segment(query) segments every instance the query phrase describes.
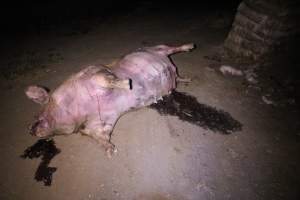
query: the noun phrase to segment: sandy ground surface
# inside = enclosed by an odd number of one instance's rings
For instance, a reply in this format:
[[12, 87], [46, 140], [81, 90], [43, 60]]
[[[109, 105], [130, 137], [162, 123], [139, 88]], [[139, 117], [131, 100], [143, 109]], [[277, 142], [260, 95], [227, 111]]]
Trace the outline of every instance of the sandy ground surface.
[[[176, 13], [158, 13], [151, 15], [141, 9], [133, 15], [109, 18], [106, 22], [98, 23], [89, 33], [66, 35], [62, 29], [61, 34], [48, 33], [30, 37], [26, 40], [15, 40], [13, 45], [9, 45], [2, 54], [1, 64], [18, 59], [15, 52], [34, 52], [39, 57], [49, 57], [49, 52], [55, 54], [54, 62], [48, 62], [45, 67], [19, 77], [13, 81], [1, 81], [0, 140], [1, 161], [0, 170], [0, 199], [57, 199], [91, 199], [108, 200], [112, 199], [179, 200], [221, 199], [299, 199], [300, 184], [299, 158], [300, 142], [297, 113], [285, 107], [277, 107], [263, 103], [260, 92], [247, 88], [243, 83], [243, 78], [226, 76], [211, 67], [212, 61], [205, 59], [204, 55], [209, 55], [218, 50], [226, 35], [231, 20], [221, 16], [204, 16], [188, 13], [179, 17]], [[154, 110], [147, 108], [131, 112], [120, 118], [113, 132], [112, 140], [119, 152], [111, 159], [106, 158], [102, 148], [92, 139], [77, 134], [67, 137], [55, 137], [56, 146], [62, 151], [51, 161], [50, 166], [58, 167], [53, 176], [52, 186], [48, 187], [34, 180], [34, 174], [40, 162], [40, 159], [24, 160], [19, 157], [25, 149], [35, 143], [37, 139], [27, 134], [27, 127], [40, 107], [28, 100], [24, 94], [24, 88], [30, 84], [39, 84], [54, 89], [69, 75], [91, 64], [110, 63], [122, 55], [142, 46], [164, 43], [179, 44], [193, 41], [198, 46], [194, 51], [171, 56], [182, 76], [192, 77], [193, 81], [187, 85], [179, 85], [178, 89], [197, 97], [198, 101], [226, 111], [243, 124], [243, 131], [227, 135], [216, 134], [169, 116], [161, 116]]]

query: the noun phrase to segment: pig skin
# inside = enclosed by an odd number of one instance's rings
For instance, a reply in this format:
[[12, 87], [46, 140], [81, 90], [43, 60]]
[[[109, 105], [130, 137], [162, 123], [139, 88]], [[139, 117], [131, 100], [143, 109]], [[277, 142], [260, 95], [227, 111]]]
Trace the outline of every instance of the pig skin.
[[[38, 103], [43, 104], [43, 108], [32, 125], [30, 131], [31, 134], [39, 137], [46, 137], [59, 134], [65, 135], [80, 132], [90, 136], [95, 139], [104, 146], [109, 158], [115, 150], [114, 146], [110, 141], [112, 131], [115, 124], [120, 116], [130, 110], [149, 105], [155, 102], [163, 96], [169, 94], [176, 86], [177, 71], [175, 66], [170, 59], [169, 55], [179, 52], [188, 51], [194, 48], [194, 44], [185, 44], [185, 45], [173, 47], [162, 45], [142, 48], [125, 56], [117, 62], [110, 68], [103, 66], [90, 66], [73, 75], [61, 85], [50, 96], [45, 96], [46, 92], [43, 88], [36, 86], [31, 86], [27, 88], [26, 93], [29, 98]], [[126, 87], [113, 87], [117, 84], [112, 84], [112, 87], [108, 87], [107, 84], [100, 84], [99, 80], [107, 79], [108, 76], [113, 83], [117, 81], [130, 84], [126, 90]]]

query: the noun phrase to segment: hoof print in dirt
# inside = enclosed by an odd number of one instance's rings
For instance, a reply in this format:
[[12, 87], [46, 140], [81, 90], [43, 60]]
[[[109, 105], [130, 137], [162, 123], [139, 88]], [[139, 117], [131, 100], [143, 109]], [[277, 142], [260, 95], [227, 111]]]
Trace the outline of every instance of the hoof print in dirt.
[[204, 104], [199, 103], [196, 98], [190, 95], [174, 90], [170, 95], [163, 97], [163, 99], [159, 101], [155, 104], [150, 105], [150, 108], [157, 110], [161, 115], [167, 115], [178, 116], [180, 120], [186, 121], [199, 126], [205, 129], [209, 129], [215, 132], [219, 132], [223, 134], [229, 134], [236, 131], [240, 131], [242, 128], [242, 124], [233, 118], [230, 114], [226, 112]]
[[57, 168], [48, 166], [53, 157], [60, 153], [60, 150], [56, 148], [55, 144], [53, 140], [40, 139], [33, 145], [27, 148], [21, 156], [21, 158], [25, 159], [27, 158], [32, 159], [41, 157], [41, 162], [35, 174], [35, 180], [37, 181], [41, 181], [43, 182], [45, 186], [50, 186], [52, 182], [52, 177], [53, 173], [57, 170]]

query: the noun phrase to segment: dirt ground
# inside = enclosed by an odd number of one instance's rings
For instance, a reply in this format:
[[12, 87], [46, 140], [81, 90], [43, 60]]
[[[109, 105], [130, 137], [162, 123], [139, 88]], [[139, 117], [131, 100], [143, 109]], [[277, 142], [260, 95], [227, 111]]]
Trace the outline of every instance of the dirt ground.
[[[144, 200], [257, 199], [300, 199], [300, 181], [300, 134], [298, 112], [292, 107], [268, 105], [262, 101], [262, 95], [259, 91], [245, 86], [243, 77], [224, 76], [215, 67], [215, 62], [204, 57], [220, 49], [229, 29], [233, 14], [215, 14], [205, 15], [193, 12], [187, 12], [179, 16], [177, 12], [144, 11], [142, 7], [131, 14], [111, 17], [103, 21], [95, 23], [89, 32], [67, 34], [69, 30], [61, 29], [6, 42], [6, 47], [2, 46], [1, 59], [1, 66], [10, 63], [21, 65], [41, 65], [36, 69], [30, 69], [30, 73], [18, 75], [14, 80], [1, 80], [0, 139], [1, 162], [0, 169], [0, 199], [40, 199], [47, 200], [53, 199]], [[24, 94], [24, 88], [30, 84], [39, 84], [53, 89], [71, 74], [91, 64], [110, 63], [121, 56], [139, 47], [164, 43], [171, 44], [180, 44], [194, 42], [198, 47], [192, 52], [173, 55], [172, 58], [182, 76], [191, 77], [192, 83], [179, 85], [177, 90], [189, 93], [197, 98], [199, 102], [224, 110], [229, 113], [243, 125], [242, 131], [228, 135], [217, 134], [180, 120], [173, 116], [162, 116], [150, 108], [145, 108], [128, 113], [120, 118], [113, 132], [112, 141], [119, 151], [112, 159], [108, 159], [100, 146], [90, 138], [76, 134], [66, 137], [61, 136], [53, 138], [61, 152], [51, 161], [50, 166], [58, 168], [53, 175], [52, 186], [46, 186], [34, 180], [34, 174], [41, 159], [25, 160], [19, 157], [26, 148], [35, 143], [37, 139], [27, 134], [27, 126], [33, 119], [35, 113], [39, 110], [39, 106], [29, 101]]]

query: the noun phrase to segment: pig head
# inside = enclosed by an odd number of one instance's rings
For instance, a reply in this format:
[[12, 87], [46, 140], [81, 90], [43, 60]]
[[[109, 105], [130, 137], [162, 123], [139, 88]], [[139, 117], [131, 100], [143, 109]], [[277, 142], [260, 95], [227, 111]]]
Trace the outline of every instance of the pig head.
[[78, 132], [88, 135], [95, 139], [104, 146], [108, 156], [111, 156], [115, 149], [114, 145], [110, 141], [112, 130], [119, 117], [123, 114], [132, 109], [143, 107], [154, 103], [163, 96], [168, 94], [176, 87], [177, 73], [176, 67], [170, 60], [169, 55], [179, 52], [188, 51], [194, 47], [191, 43], [180, 46], [172, 47], [164, 45], [142, 48], [123, 57], [110, 68], [101, 65], [87, 67], [73, 75], [50, 94], [43, 87], [35, 86], [29, 86], [25, 92], [30, 99], [43, 106], [40, 113], [37, 116], [29, 131], [33, 135], [40, 137], [47, 137], [57, 134], [70, 134]]

